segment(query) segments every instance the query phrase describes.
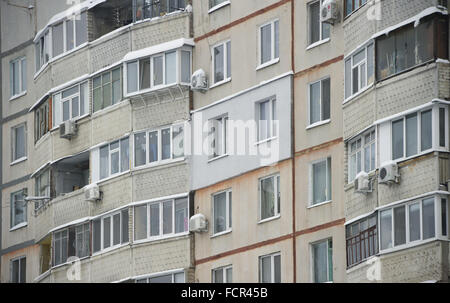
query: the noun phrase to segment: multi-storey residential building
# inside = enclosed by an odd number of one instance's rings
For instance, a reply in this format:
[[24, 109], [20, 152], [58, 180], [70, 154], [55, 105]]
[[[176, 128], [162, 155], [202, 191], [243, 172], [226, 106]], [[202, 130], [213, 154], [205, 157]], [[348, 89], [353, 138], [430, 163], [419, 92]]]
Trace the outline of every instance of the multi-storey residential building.
[[191, 14], [184, 1], [115, 1], [93, 0], [77, 3], [62, 1], [2, 1], [2, 69], [2, 167], [2, 257], [1, 280], [16, 282], [66, 282], [70, 281], [93, 282], [133, 281], [140, 282], [193, 282], [193, 245], [188, 230], [189, 215], [192, 208], [189, 192], [189, 169], [184, 150], [184, 130], [188, 120], [191, 101], [189, 90], [192, 56]]
[[450, 274], [449, 233], [449, 123], [450, 81], [448, 0], [271, 0], [249, 1], [221, 0], [93, 0], [81, 1], [19, 0], [0, 2], [1, 132], [0, 282], [402, 282], [447, 281]]

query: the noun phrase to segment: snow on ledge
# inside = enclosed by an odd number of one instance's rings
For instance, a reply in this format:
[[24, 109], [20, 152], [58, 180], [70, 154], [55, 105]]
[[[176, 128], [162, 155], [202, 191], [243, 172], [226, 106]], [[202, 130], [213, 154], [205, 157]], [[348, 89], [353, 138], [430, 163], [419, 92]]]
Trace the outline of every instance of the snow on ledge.
[[176, 49], [185, 46], [183, 45], [195, 46], [194, 40], [192, 39], [181, 38], [153, 46], [139, 50], [131, 52], [125, 55], [122, 61], [124, 62], [129, 61], [135, 60], [140, 58], [150, 56], [155, 54], [164, 52], [170, 50]]

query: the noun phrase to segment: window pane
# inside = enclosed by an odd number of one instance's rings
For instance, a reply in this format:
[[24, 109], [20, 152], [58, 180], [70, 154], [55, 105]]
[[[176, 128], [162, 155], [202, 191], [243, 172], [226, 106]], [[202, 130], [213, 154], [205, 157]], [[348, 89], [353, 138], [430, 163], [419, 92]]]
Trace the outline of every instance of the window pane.
[[178, 126], [173, 126], [172, 134], [173, 146], [173, 159], [177, 158], [185, 156], [184, 155], [184, 138], [183, 125], [176, 125]]
[[216, 83], [224, 80], [225, 79], [224, 72], [224, 45], [219, 45], [213, 49], [214, 54], [214, 83]]
[[76, 45], [78, 46], [86, 42], [87, 42], [87, 14], [88, 13], [84, 12], [77, 16], [76, 19]]
[[321, 99], [322, 103], [322, 115], [321, 120], [325, 120], [330, 119], [330, 80], [329, 78], [322, 81], [322, 95]]
[[376, 68], [377, 76], [377, 80], [381, 80], [391, 75], [395, 72], [395, 35], [392, 34], [387, 37], [384, 37], [378, 40], [376, 46], [376, 61], [377, 63]]
[[140, 72], [139, 79], [139, 86], [140, 90], [150, 88], [150, 58], [148, 58], [139, 61], [139, 74]]
[[70, 101], [68, 100], [64, 102], [63, 103], [63, 121], [66, 121], [70, 119]]
[[109, 217], [103, 219], [103, 247], [104, 249], [110, 247], [111, 245], [111, 218]]
[[351, 59], [347, 59], [345, 63], [345, 98], [347, 98], [351, 96], [352, 92], [351, 88], [352, 83], [351, 74]]
[[100, 149], [100, 179], [103, 179], [109, 176], [109, 147], [108, 145], [101, 148]]
[[119, 151], [112, 153], [111, 154], [111, 175], [112, 175], [116, 174], [120, 172], [119, 154]]
[[310, 86], [310, 124], [316, 123], [316, 122], [320, 121], [320, 82], [318, 82], [311, 85]]
[[135, 134], [134, 138], [135, 142], [134, 141], [135, 148], [134, 146], [135, 152], [135, 164], [136, 168], [138, 166], [145, 165], [146, 161], [146, 133], [142, 133], [138, 134]]
[[330, 37], [331, 24], [323, 22], [322, 25], [322, 39], [326, 39]]
[[281, 257], [280, 255], [276, 255], [275, 257], [274, 255], [274, 283], [281, 283]]
[[316, 42], [320, 40], [320, 1], [316, 1], [316, 2], [309, 5], [309, 35], [309, 43], [311, 44]]
[[158, 132], [156, 131], [154, 131], [149, 133], [149, 151], [150, 163], [158, 161]]
[[418, 150], [418, 145], [417, 147], [418, 142], [417, 139], [418, 135], [417, 114], [411, 114], [413, 115], [406, 116], [406, 156], [408, 157], [417, 154]]
[[153, 204], [151, 205], [150, 206], [150, 235], [153, 236], [159, 236], [160, 234], [160, 204]]
[[261, 263], [260, 265], [261, 275], [261, 282], [264, 283], [270, 283], [272, 282], [271, 275], [272, 277], [271, 270], [271, 258], [269, 255], [268, 257], [264, 257], [260, 259]]
[[120, 213], [113, 216], [113, 245], [117, 245], [121, 243], [120, 239], [121, 228], [120, 221]]
[[261, 38], [260, 36], [261, 42], [261, 64], [265, 63], [271, 60], [272, 58], [271, 49], [272, 45], [271, 36], [271, 23], [260, 28], [261, 34]]
[[166, 59], [165, 57], [166, 79], [166, 84], [171, 84], [176, 82], [177, 71], [176, 64], [176, 52], [165, 53]]
[[66, 45], [67, 51], [71, 50], [74, 46], [74, 29], [73, 20], [67, 20], [66, 23]]
[[163, 83], [163, 57], [161, 56], [157, 57], [154, 57], [153, 60], [153, 85], [155, 86], [164, 84]]
[[173, 201], [163, 202], [163, 234], [168, 234], [172, 233], [173, 229]]
[[226, 221], [227, 214], [226, 213], [226, 192], [223, 192], [213, 197], [213, 201], [214, 205], [213, 204], [214, 214], [214, 233], [219, 233], [224, 231], [227, 230]]
[[227, 268], [226, 271], [226, 283], [232, 283], [232, 268]]
[[80, 85], [80, 116], [85, 114], [87, 109], [89, 108], [89, 99], [88, 84], [89, 83], [85, 82]]
[[79, 116], [79, 99], [80, 98], [76, 97], [72, 99], [72, 113], [71, 117], [74, 118]]
[[214, 283], [224, 283], [223, 278], [223, 269], [218, 269], [213, 271], [214, 277]]
[[359, 71], [360, 79], [360, 88], [362, 88], [366, 87], [367, 83], [366, 82], [366, 64], [364, 63], [360, 65], [360, 73]]
[[98, 77], [93, 79], [93, 107], [94, 112], [95, 112], [103, 108], [102, 93], [101, 82], [101, 78], [100, 76]]
[[120, 162], [121, 160], [120, 171], [123, 172], [128, 171], [129, 169], [130, 162], [129, 159], [129, 138], [125, 138], [127, 139], [122, 139], [120, 142]]
[[434, 198], [428, 198], [430, 199], [423, 200], [422, 208], [423, 234], [423, 240], [430, 239], [428, 238], [433, 238], [435, 235], [435, 217], [434, 202]]
[[97, 252], [101, 250], [101, 220], [99, 219], [93, 221], [93, 252]]
[[368, 85], [374, 82], [374, 45], [372, 44], [367, 47], [367, 83]]
[[403, 119], [399, 120], [392, 123], [392, 142], [393, 156], [393, 160], [400, 158], [402, 158], [404, 154], [403, 149]]
[[174, 274], [174, 283], [184, 283], [185, 281], [185, 275], [183, 271], [182, 273], [178, 273]]
[[392, 248], [392, 212], [391, 209], [380, 212], [380, 232], [381, 232], [380, 236], [381, 248], [382, 249]]
[[274, 58], [279, 58], [279, 21], [275, 21], [274, 24]]
[[327, 254], [328, 246], [327, 241], [316, 244], [314, 245], [313, 246], [313, 255], [314, 277], [314, 282], [316, 283], [320, 283], [327, 282], [328, 280], [328, 269], [327, 265], [328, 259]]
[[405, 208], [406, 207], [402, 206], [400, 207], [394, 208], [394, 234], [395, 246], [399, 245], [407, 243], [406, 242], [406, 223]]
[[130, 93], [135, 92], [138, 90], [137, 71], [137, 62], [132, 62], [127, 64], [127, 92]]
[[441, 215], [442, 231], [442, 235], [445, 236], [447, 235], [447, 228], [448, 230], [447, 223], [448, 218], [447, 211], [447, 199], [442, 199], [441, 202]]
[[409, 240], [410, 242], [418, 240], [420, 240], [420, 204], [418, 203], [414, 203], [416, 204], [409, 205]]
[[421, 115], [421, 151], [429, 150], [432, 146], [432, 114], [431, 110], [420, 113], [422, 114]]
[[166, 128], [168, 129], [164, 129], [161, 131], [162, 141], [162, 160], [170, 159], [171, 155], [170, 146], [170, 128]]
[[[122, 99], [121, 84], [121, 69], [119, 68], [115, 70], [113, 70], [112, 75], [112, 82], [113, 80], [112, 87], [112, 103], [115, 104], [121, 100]], [[150, 79], [149, 82], [147, 83], [150, 83]]]
[[147, 238], [147, 208], [146, 204], [141, 206], [135, 207], [135, 214], [134, 212], [135, 220], [135, 240], [141, 240]]
[[179, 199], [175, 200], [175, 233], [179, 233], [186, 232], [188, 229], [188, 202], [187, 198], [182, 198], [184, 199]]
[[109, 73], [102, 75], [102, 79], [103, 85], [102, 90], [103, 96], [102, 94], [103, 102], [103, 108], [110, 106], [112, 103], [112, 102], [111, 81], [111, 77], [110, 73]]
[[261, 180], [261, 220], [262, 220], [275, 216], [275, 206], [274, 183], [274, 179], [275, 178], [272, 177]]
[[166, 275], [162, 276], [149, 278], [149, 283], [172, 283], [172, 275]]
[[121, 243], [125, 243], [129, 242], [129, 213], [128, 209], [121, 211], [122, 215], [121, 229], [122, 239]]
[[19, 282], [22, 283], [26, 283], [26, 258], [24, 257], [22, 258], [21, 258], [19, 262], [20, 266], [20, 277]]
[[439, 146], [444, 147], [445, 147], [446, 143], [446, 139], [445, 132], [446, 134], [445, 127], [445, 109], [443, 108], [439, 108]]
[[312, 203], [313, 205], [327, 200], [327, 161], [321, 161], [323, 162], [316, 163], [312, 165], [312, 183], [313, 181], [312, 188], [313, 191], [312, 196]]
[[355, 94], [359, 91], [359, 69], [358, 67], [354, 67], [352, 71], [352, 86], [353, 88], [352, 93]]
[[181, 51], [181, 82], [188, 83], [190, 83], [191, 71], [190, 52], [186, 51]]
[[25, 58], [21, 60], [21, 76], [22, 86], [20, 89], [21, 92], [23, 92], [27, 90], [27, 62], [26, 58]]
[[259, 140], [263, 140], [269, 138], [270, 136], [270, 130], [268, 126], [270, 125], [270, 101], [264, 101], [266, 102], [261, 102], [259, 105], [259, 126], [258, 124], [259, 132]]
[[14, 145], [15, 143], [14, 149], [15, 153], [14, 156], [14, 160], [16, 160], [22, 158], [26, 156], [26, 144], [25, 131], [25, 127], [23, 124], [22, 126], [16, 127], [14, 130], [15, 136], [15, 140]]

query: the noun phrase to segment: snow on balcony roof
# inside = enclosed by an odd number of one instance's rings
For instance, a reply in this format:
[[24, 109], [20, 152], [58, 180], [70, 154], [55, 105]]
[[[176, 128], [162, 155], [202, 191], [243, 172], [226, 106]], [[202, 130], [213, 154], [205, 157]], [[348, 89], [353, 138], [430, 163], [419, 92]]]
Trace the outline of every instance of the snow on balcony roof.
[[86, 10], [88, 10], [104, 2], [106, 2], [106, 0], [88, 0], [74, 5], [64, 11], [57, 14], [52, 17], [48, 22], [44, 28], [39, 31], [35, 37], [34, 42], [43, 34], [48, 27], [59, 22], [68, 17]]
[[174, 40], [164, 43], [160, 44], [150, 47], [135, 51], [129, 53], [123, 58], [123, 62], [130, 61], [160, 53], [170, 50], [179, 48], [185, 45], [194, 46], [195, 44], [193, 39], [180, 38], [181, 39]]

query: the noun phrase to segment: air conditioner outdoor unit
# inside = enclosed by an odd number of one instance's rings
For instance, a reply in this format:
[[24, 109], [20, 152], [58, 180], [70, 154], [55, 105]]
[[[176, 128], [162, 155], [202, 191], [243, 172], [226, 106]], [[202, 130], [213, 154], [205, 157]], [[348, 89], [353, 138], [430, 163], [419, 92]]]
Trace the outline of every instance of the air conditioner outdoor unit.
[[189, 228], [191, 232], [205, 232], [208, 230], [208, 226], [207, 221], [204, 215], [202, 214], [196, 214], [190, 218], [190, 228]]
[[378, 180], [380, 184], [398, 183], [399, 182], [399, 178], [400, 176], [398, 172], [398, 167], [396, 163], [394, 162], [389, 162], [384, 164], [380, 167]]
[[95, 202], [99, 200], [101, 200], [101, 193], [98, 185], [97, 184], [93, 184], [91, 185], [86, 187], [84, 192], [85, 194], [85, 200], [91, 202]]
[[196, 71], [195, 71], [192, 76], [191, 79], [191, 89], [195, 91], [205, 92], [208, 88], [208, 82], [205, 71], [201, 69], [200, 69]]
[[321, 7], [321, 11], [320, 15], [321, 17], [321, 22], [332, 24], [339, 20], [339, 8], [336, 0], [326, 0], [322, 3]]
[[354, 183], [355, 192], [362, 193], [367, 193], [372, 192], [371, 179], [370, 181], [369, 175], [365, 172], [360, 172], [356, 177]]
[[75, 121], [71, 120], [67, 120], [60, 124], [60, 138], [62, 138], [69, 139], [69, 140], [77, 134], [77, 125]]

